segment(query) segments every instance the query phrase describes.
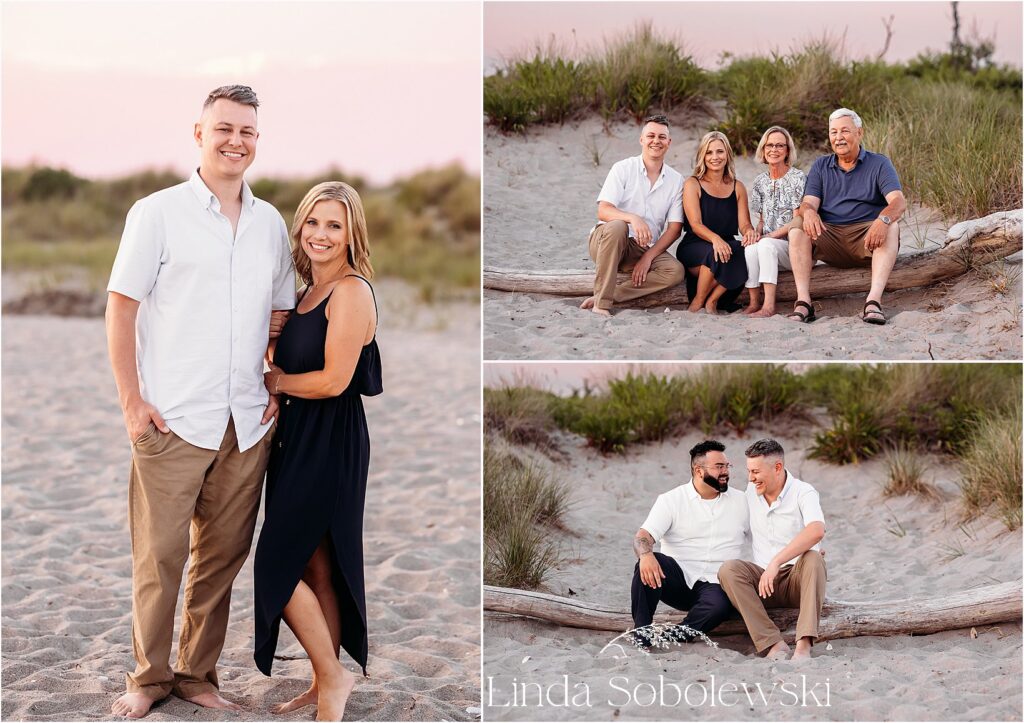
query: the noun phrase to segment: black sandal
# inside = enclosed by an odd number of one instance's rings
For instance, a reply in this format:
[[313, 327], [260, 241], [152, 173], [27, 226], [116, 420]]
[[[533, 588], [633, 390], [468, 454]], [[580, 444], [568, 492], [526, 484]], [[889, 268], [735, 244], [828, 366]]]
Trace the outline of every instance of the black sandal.
[[[802, 323], [811, 323], [817, 319], [813, 306], [809, 303], [804, 301], [799, 300], [795, 303], [794, 310], [785, 317]], [[800, 307], [807, 309], [806, 313], [801, 311]]]
[[[887, 321], [879, 302], [872, 300], [868, 300], [865, 304], [862, 313], [862, 321], [870, 324], [881, 325], [885, 325]], [[871, 306], [876, 308], [869, 312]], [[872, 316], [868, 317], [868, 313], [874, 314]]]

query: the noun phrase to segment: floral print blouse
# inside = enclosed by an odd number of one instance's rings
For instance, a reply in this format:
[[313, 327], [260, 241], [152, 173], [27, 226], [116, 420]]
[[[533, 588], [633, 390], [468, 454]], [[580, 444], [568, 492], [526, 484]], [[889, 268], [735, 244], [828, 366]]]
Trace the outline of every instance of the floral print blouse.
[[763, 172], [756, 177], [751, 187], [750, 196], [750, 203], [753, 211], [762, 215], [763, 225], [762, 234], [766, 235], [780, 228], [792, 220], [794, 210], [799, 207], [803, 196], [805, 181], [805, 174], [797, 168], [793, 167], [781, 178], [776, 180], [771, 179], [768, 171]]

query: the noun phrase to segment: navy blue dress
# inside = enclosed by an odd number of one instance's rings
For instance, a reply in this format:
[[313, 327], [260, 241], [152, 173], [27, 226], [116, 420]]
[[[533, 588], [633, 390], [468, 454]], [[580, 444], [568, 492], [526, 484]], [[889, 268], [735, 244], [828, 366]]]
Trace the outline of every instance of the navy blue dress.
[[[362, 398], [382, 393], [381, 361], [375, 337], [363, 347], [349, 386], [338, 396], [324, 399], [305, 399], [282, 394], [280, 411], [267, 473], [265, 519], [257, 546], [254, 565], [255, 623], [255, 663], [264, 674], [270, 676], [283, 611], [315, 550], [325, 538], [329, 541], [333, 583], [338, 599], [341, 622], [341, 646], [366, 672], [367, 641], [362, 544], [362, 525], [370, 446]], [[325, 345], [328, 322], [325, 313], [330, 294], [317, 307], [305, 313], [294, 312], [278, 338], [273, 361], [287, 374], [297, 374], [322, 370], [325, 365]]]
[[[712, 244], [693, 233], [689, 220], [684, 216], [683, 227], [684, 235], [677, 248], [677, 259], [688, 269], [700, 266], [708, 266], [719, 284], [735, 292], [727, 299], [723, 294], [723, 301], [730, 301], [741, 292], [747, 277], [745, 255], [742, 243], [734, 238], [738, 231], [738, 209], [735, 180], [733, 190], [727, 198], [720, 198], [710, 195], [701, 184], [700, 205], [702, 224], [718, 234], [731, 248], [732, 254], [729, 262], [721, 263], [715, 260]], [[690, 299], [696, 290], [696, 280], [687, 273], [687, 282]]]

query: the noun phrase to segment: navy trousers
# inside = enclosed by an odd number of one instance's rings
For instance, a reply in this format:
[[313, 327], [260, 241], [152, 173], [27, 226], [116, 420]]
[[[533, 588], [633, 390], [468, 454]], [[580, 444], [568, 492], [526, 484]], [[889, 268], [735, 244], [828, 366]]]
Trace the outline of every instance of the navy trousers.
[[687, 584], [682, 571], [675, 559], [659, 552], [653, 552], [665, 575], [660, 588], [651, 588], [640, 580], [639, 560], [635, 567], [632, 585], [632, 615], [635, 627], [642, 627], [651, 624], [658, 604], [662, 601], [674, 608], [689, 611], [683, 623], [696, 630], [707, 633], [729, 618], [734, 609], [720, 584], [697, 581], [691, 589]]

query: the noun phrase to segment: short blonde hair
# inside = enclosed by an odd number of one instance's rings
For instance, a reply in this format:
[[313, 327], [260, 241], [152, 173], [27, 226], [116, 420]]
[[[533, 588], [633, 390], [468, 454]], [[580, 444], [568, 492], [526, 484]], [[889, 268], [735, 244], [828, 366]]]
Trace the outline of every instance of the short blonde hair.
[[781, 133], [786, 137], [788, 148], [785, 160], [787, 164], [794, 165], [797, 157], [797, 149], [790, 133], [784, 128], [780, 126], [773, 126], [764, 132], [755, 151], [755, 161], [759, 163], [767, 163], [764, 154], [764, 147], [770, 134], [775, 133]]
[[703, 136], [701, 140], [696, 154], [694, 168], [692, 175], [699, 180], [703, 178], [707, 172], [705, 157], [706, 153], [711, 142], [718, 140], [723, 143], [727, 154], [726, 170], [722, 179], [735, 180], [734, 155], [732, 149], [727, 137], [723, 133], [716, 131], [711, 131]]
[[359, 194], [348, 184], [338, 181], [327, 181], [314, 186], [301, 201], [296, 211], [291, 230], [291, 238], [293, 243], [292, 256], [296, 272], [305, 284], [312, 285], [311, 261], [301, 245], [301, 234], [303, 225], [317, 202], [333, 200], [341, 203], [346, 209], [346, 232], [348, 236], [348, 261], [358, 273], [368, 279], [372, 278], [373, 272], [369, 259], [370, 256], [364, 211]]

